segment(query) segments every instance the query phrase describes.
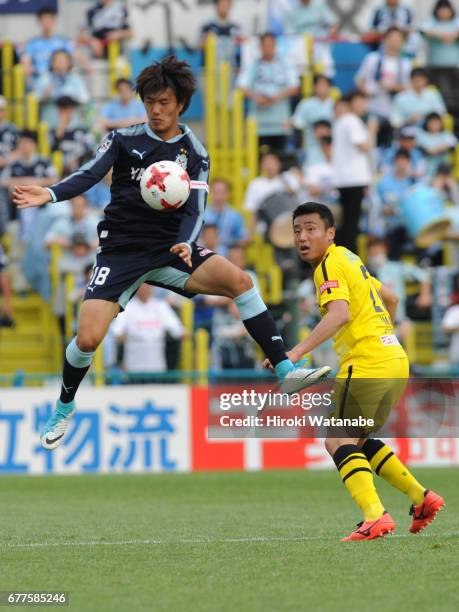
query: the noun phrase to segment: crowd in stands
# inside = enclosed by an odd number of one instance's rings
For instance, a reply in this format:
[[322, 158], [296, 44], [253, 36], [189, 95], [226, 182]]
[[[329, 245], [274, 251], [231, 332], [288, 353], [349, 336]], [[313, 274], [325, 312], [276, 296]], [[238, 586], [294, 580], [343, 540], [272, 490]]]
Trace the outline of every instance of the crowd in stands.
[[[242, 202], [234, 202], [228, 177], [213, 176], [201, 244], [217, 251], [245, 269], [247, 248], [257, 236], [272, 244], [284, 276], [284, 289], [291, 276], [301, 283], [298, 291], [303, 325], [311, 326], [317, 317], [310, 275], [295, 257], [282, 215], [291, 212], [300, 201], [317, 200], [331, 206], [338, 223], [337, 243], [361, 254], [372, 273], [396, 290], [401, 301], [396, 328], [403, 342], [412, 331], [412, 319], [429, 320], [432, 304], [432, 270], [438, 265], [456, 266], [459, 262], [459, 196], [454, 155], [459, 127], [459, 101], [456, 84], [459, 74], [459, 18], [450, 0], [433, 2], [430, 20], [419, 24], [413, 11], [398, 0], [386, 0], [375, 10], [363, 39], [369, 50], [355, 72], [354, 90], [342, 92], [333, 83], [340, 66], [332, 58], [331, 41], [339, 35], [340, 24], [324, 0], [301, 0], [285, 17], [285, 34], [314, 36], [314, 63], [318, 67], [309, 96], [303, 96], [301, 76], [286, 56], [273, 32], [263, 33], [246, 61], [241, 50], [244, 28], [231, 18], [232, 0], [217, 0], [214, 20], [202, 25], [198, 45], [203, 50], [208, 34], [217, 35], [217, 59], [229, 61], [236, 76], [233, 82], [247, 98], [247, 113], [256, 118], [260, 150], [260, 175], [249, 183]], [[37, 15], [37, 36], [16, 49], [27, 78], [27, 91], [35, 93], [40, 103], [40, 119], [48, 124], [50, 150], [62, 152], [64, 177], [91, 158], [103, 133], [147, 120], [143, 106], [133, 93], [133, 83], [123, 76], [115, 84], [116, 94], [94, 108], [89, 83], [94, 61], [106, 59], [108, 44], [115, 39], [125, 46], [132, 36], [126, 2], [101, 0], [89, 8], [84, 24], [74, 41], [56, 34], [56, 13], [44, 7]], [[14, 276], [15, 291], [35, 290], [47, 301], [53, 300], [53, 310], [62, 321], [65, 313], [65, 275], [72, 272], [75, 282], [73, 301], [77, 302], [88, 279], [97, 242], [97, 224], [110, 197], [110, 175], [85, 194], [65, 204], [16, 211], [9, 196], [15, 184], [51, 185], [58, 178], [51, 160], [38, 154], [36, 133], [19, 129], [6, 119], [7, 100], [0, 95], [0, 235], [10, 234], [10, 256], [20, 260], [22, 273]], [[124, 343], [124, 353], [118, 360], [126, 371], [164, 371], [177, 361], [165, 359], [166, 340], [177, 341], [186, 333], [177, 316], [182, 299], [144, 285], [113, 327], [112, 340]], [[252, 344], [228, 299], [201, 296], [195, 300], [195, 327], [209, 331], [214, 367], [253, 368], [257, 363]], [[412, 231], [406, 209], [412, 193], [427, 206], [433, 202], [451, 222], [445, 241], [434, 240], [421, 249]], [[453, 293], [450, 308], [444, 316], [442, 332], [453, 335], [451, 354], [459, 364], [459, 307]], [[54, 246], [61, 250], [58, 291], [52, 296], [48, 268]], [[5, 295], [11, 295], [4, 280], [5, 257], [0, 251], [0, 279]], [[3, 315], [12, 316], [11, 298], [3, 304]], [[415, 295], [405, 293], [410, 283], [416, 283]], [[361, 233], [369, 237], [363, 247], [359, 240]], [[110, 362], [118, 362], [114, 350]]]

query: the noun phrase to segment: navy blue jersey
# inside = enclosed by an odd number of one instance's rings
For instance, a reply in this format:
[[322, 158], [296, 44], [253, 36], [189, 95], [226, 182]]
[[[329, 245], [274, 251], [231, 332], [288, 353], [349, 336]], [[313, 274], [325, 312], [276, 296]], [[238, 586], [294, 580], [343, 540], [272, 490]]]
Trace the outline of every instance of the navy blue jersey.
[[42, 157], [38, 155], [35, 155], [28, 160], [21, 158], [17, 159], [5, 169], [4, 177], [23, 177], [46, 178], [52, 178], [56, 176], [56, 172], [54, 168], [47, 158]]
[[13, 124], [4, 122], [6, 123], [0, 123], [0, 155], [5, 156], [12, 152], [15, 148], [17, 143], [19, 132], [18, 128]]
[[[209, 158], [205, 148], [187, 126], [180, 124], [181, 134], [166, 141], [161, 140], [146, 123], [112, 131], [99, 148], [94, 158], [69, 177], [49, 189], [54, 202], [70, 199], [86, 191], [98, 182], [113, 168], [111, 191], [111, 200], [104, 210], [104, 218], [99, 225], [99, 234], [104, 240], [104, 249], [123, 247], [154, 251], [161, 251], [175, 244], [185, 242], [191, 245], [197, 238], [202, 228], [207, 192], [207, 184], [209, 173]], [[191, 180], [200, 182], [201, 189], [192, 189], [188, 200], [181, 208], [171, 211], [155, 211], [146, 204], [140, 193], [140, 180], [145, 169], [154, 162], [169, 160], [179, 163], [188, 173]]]
[[55, 130], [50, 133], [49, 138], [52, 150], [59, 150], [63, 153], [64, 167], [77, 160], [79, 164], [83, 161], [82, 157], [86, 157], [92, 154], [94, 143], [93, 135], [85, 128], [81, 126], [76, 127], [67, 129], [62, 136], [58, 137]]

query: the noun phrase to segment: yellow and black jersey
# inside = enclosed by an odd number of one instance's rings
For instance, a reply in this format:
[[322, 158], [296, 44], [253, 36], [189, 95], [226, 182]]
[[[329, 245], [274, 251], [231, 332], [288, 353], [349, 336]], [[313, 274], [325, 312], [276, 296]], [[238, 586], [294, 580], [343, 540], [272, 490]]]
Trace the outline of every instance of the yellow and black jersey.
[[313, 273], [318, 305], [323, 317], [327, 312], [325, 306], [330, 302], [336, 300], [345, 300], [349, 303], [350, 319], [334, 337], [334, 348], [340, 358], [341, 367], [348, 359], [369, 367], [390, 359], [406, 358], [406, 354], [396, 338], [390, 316], [380, 295], [381, 283], [369, 274], [359, 257], [345, 248], [332, 244], [327, 250], [324, 257]]

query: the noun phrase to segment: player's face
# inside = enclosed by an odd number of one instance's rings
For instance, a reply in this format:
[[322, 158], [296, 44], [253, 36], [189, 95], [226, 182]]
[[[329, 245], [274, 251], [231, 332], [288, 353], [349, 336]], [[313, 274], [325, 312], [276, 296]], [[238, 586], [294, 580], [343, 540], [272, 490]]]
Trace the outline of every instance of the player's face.
[[177, 131], [180, 114], [183, 108], [183, 104], [179, 104], [173, 91], [169, 87], [161, 92], [148, 94], [145, 96], [144, 103], [148, 118], [149, 124], [153, 131], [161, 137], [172, 137], [172, 133]]
[[335, 236], [335, 228], [326, 228], [325, 223], [317, 213], [298, 216], [294, 221], [293, 228], [295, 245], [302, 260], [313, 265], [317, 265], [322, 259], [326, 251], [332, 242]]

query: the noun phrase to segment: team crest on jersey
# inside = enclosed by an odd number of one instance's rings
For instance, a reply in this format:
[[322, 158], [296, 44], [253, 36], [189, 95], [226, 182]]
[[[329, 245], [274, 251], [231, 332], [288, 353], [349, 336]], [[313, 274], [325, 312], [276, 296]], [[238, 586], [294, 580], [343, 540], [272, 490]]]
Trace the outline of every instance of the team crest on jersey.
[[98, 148], [97, 150], [97, 154], [100, 155], [106, 152], [110, 147], [113, 141], [113, 137], [110, 135], [106, 137], [106, 138]]
[[176, 158], [174, 162], [178, 164], [185, 170], [187, 169], [188, 157], [188, 152], [186, 149], [182, 148]]

